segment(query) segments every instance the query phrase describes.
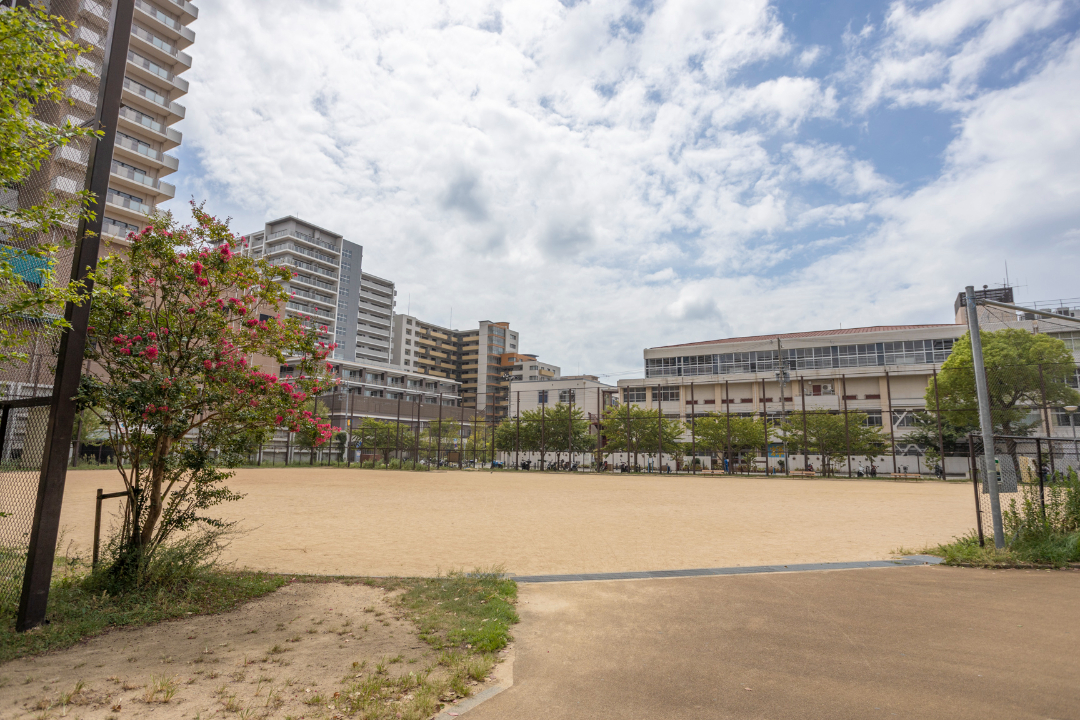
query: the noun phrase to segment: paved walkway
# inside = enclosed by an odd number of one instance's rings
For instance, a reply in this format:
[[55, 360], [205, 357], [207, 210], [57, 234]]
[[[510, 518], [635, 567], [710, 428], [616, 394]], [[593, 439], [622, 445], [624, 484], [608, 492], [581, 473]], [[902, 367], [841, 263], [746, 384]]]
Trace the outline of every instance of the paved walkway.
[[1075, 622], [1080, 572], [996, 571], [926, 567], [595, 582], [538, 583], [522, 585], [513, 686], [467, 713], [468, 720], [633, 718], [712, 719], [786, 718], [834, 720], [841, 718], [1057, 719], [1080, 718], [1080, 626]]

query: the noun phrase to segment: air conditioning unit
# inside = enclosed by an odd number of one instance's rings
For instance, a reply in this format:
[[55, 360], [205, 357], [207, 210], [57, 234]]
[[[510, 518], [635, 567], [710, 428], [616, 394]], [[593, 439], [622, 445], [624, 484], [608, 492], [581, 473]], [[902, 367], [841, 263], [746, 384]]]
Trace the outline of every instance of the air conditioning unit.
[[832, 384], [821, 384], [821, 391], [823, 395], [830, 395], [834, 394], [834, 389]]

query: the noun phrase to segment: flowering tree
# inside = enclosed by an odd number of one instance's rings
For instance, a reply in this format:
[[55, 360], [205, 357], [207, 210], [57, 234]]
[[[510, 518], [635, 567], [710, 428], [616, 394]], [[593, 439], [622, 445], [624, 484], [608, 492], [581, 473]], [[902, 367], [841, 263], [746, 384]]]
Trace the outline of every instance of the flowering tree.
[[[240, 498], [221, 483], [232, 474], [221, 470], [278, 427], [313, 434], [318, 445], [330, 439], [334, 429], [303, 406], [307, 399], [332, 384], [325, 359], [331, 350], [297, 320], [283, 318], [277, 310], [289, 295], [279, 282], [290, 279], [290, 270], [237, 254], [242, 240], [193, 203], [195, 224], [178, 229], [170, 216], [156, 216], [142, 232], [129, 234], [130, 250], [104, 258], [93, 276], [95, 286], [91, 309], [91, 343], [86, 355], [102, 369], [84, 378], [79, 399], [105, 422], [129, 496], [117, 565], [125, 565], [134, 557], [146, 562], [173, 532], [188, 530], [200, 521], [214, 528], [224, 524], [200, 513], [211, 506]], [[288, 383], [251, 365], [253, 355], [284, 361], [287, 355], [296, 371]]]

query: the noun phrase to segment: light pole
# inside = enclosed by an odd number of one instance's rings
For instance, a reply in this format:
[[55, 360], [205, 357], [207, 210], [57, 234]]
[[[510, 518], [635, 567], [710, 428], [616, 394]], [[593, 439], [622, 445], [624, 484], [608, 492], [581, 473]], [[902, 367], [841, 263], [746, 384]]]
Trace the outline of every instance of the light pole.
[[[1077, 438], [1075, 420], [1075, 414], [1078, 410], [1078, 406], [1071, 405], [1063, 407], [1069, 415], [1070, 425], [1071, 426], [1074, 443], [1074, 453], [1077, 457], [1078, 465], [1080, 465], [1080, 447], [1077, 443]], [[1080, 468], [1078, 468], [1078, 472], [1080, 472]]]

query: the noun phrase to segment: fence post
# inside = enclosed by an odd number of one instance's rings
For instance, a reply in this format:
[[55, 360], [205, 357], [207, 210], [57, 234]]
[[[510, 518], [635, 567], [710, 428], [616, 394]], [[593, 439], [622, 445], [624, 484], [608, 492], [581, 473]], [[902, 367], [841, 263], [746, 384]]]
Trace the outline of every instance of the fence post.
[[808, 463], [809, 451], [807, 421], [805, 398], [805, 385], [803, 380], [800, 376], [799, 381], [802, 412], [803, 436], [804, 443], [803, 447], [804, 457], [804, 472], [808, 472]]
[[725, 380], [725, 391], [726, 423], [726, 450], [728, 462], [727, 473], [731, 475], [734, 468], [734, 458], [732, 457], [731, 444], [730, 410], [731, 403], [729, 381]]
[[935, 403], [939, 441], [940, 461], [942, 470], [941, 479], [945, 480], [946, 476], [945, 465], [945, 456], [939, 394], [936, 367], [933, 370], [933, 383], [934, 387]]
[[978, 482], [978, 477], [977, 468], [975, 460], [974, 441], [973, 435], [969, 434], [968, 438], [969, 442], [969, 461], [974, 489], [977, 526], [980, 547], [985, 547], [985, 542], [982, 525], [981, 503]]
[[[1038, 368], [1040, 384], [1040, 392], [1046, 425], [1046, 434], [1049, 439], [1053, 434], [1049, 405], [1046, 396], [1045, 382], [1042, 364], [1038, 364]], [[1056, 464], [1054, 456], [1052, 443], [1048, 442], [1048, 450], [1050, 457], [1050, 468], [1052, 473], [1056, 475]]]
[[694, 394], [694, 383], [690, 382], [691, 402], [691, 426], [692, 444], [691, 467], [692, 474], [696, 474], [696, 432], [695, 428], [696, 414], [696, 402]]
[[848, 474], [849, 480], [852, 474], [851, 465], [851, 457], [850, 436], [848, 420], [847, 396], [846, 389], [846, 375], [841, 375], [842, 385], [842, 400], [845, 428], [845, 437], [847, 457]]
[[966, 286], [965, 291], [965, 298], [969, 328], [969, 335], [972, 348], [973, 362], [979, 409], [979, 417], [981, 429], [988, 487], [990, 497], [995, 546], [998, 550], [1005, 547], [995, 458], [995, 451], [992, 414], [991, 413], [986, 375], [983, 357], [981, 338], [974, 286]]
[[[1044, 478], [1041, 439], [1036, 436], [1037, 464], [1037, 475], [1039, 483], [1040, 499], [1040, 504], [1041, 514], [1044, 522], [1046, 518], [1045, 505]], [[1052, 443], [1048, 438], [1048, 449], [1051, 454], [1053, 453]]]

